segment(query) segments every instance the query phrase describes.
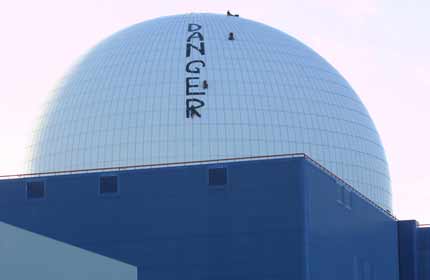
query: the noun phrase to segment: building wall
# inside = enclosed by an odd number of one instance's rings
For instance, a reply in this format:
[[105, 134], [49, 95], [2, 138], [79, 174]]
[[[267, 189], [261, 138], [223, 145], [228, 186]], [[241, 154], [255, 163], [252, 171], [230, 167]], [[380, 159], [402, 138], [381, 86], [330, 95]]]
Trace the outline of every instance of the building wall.
[[307, 250], [309, 279], [342, 279], [365, 280], [389, 279], [394, 280], [399, 279], [398, 265], [397, 224], [396, 220], [383, 211], [376, 208], [349, 187], [332, 177], [324, 173], [312, 164], [304, 164], [304, 173], [305, 187], [307, 191], [306, 208], [306, 218]]
[[[139, 279], [218, 279], [304, 279], [304, 235], [302, 159], [284, 159], [249, 162], [227, 163], [228, 181], [225, 186], [208, 186], [208, 169], [215, 166], [208, 165], [116, 172], [120, 189], [118, 195], [99, 195], [99, 177], [103, 175], [98, 173], [47, 177], [43, 178], [0, 181], [0, 220], [67, 243], [137, 266], [139, 270]], [[43, 180], [46, 186], [46, 197], [41, 199], [26, 199], [26, 181]]]
[[[398, 236], [396, 220], [379, 208], [343, 185], [333, 176], [318, 168], [308, 158], [285, 158], [278, 159], [235, 162], [213, 165], [201, 165], [102, 173], [55, 176], [0, 181], [0, 221], [130, 264], [138, 268], [138, 279], [199, 279], [252, 279], [301, 279], [305, 280], [332, 279], [374, 280], [378, 279], [399, 280]], [[118, 180], [119, 192], [114, 194], [100, 194], [100, 177], [116, 174]], [[43, 198], [31, 199], [27, 197], [27, 183], [37, 181], [45, 182], [45, 194]], [[226, 168], [227, 184], [214, 186], [209, 184], [209, 170], [214, 168]], [[402, 255], [400, 261], [409, 260]]]
[[400, 280], [418, 280], [418, 269], [419, 267], [417, 249], [417, 222], [414, 220], [409, 220], [405, 221], [400, 221], [398, 224], [398, 228], [399, 258], [400, 264], [399, 266]]
[[405, 221], [399, 221], [398, 225], [399, 245], [400, 271], [400, 280], [426, 280], [430, 279], [430, 227], [423, 227], [419, 226], [418, 222], [414, 220], [407, 220]]
[[418, 245], [419, 267], [419, 279], [422, 280], [426, 280], [430, 279], [430, 227], [423, 227], [418, 229], [418, 240], [419, 244]]

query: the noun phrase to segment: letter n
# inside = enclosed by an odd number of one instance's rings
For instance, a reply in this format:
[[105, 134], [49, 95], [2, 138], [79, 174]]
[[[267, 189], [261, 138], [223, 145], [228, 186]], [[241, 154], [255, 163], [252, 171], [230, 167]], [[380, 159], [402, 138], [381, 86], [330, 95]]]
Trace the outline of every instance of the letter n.
[[201, 55], [205, 55], [205, 47], [204, 42], [200, 42], [200, 47], [197, 47], [190, 43], [187, 43], [186, 48], [186, 57], [190, 57], [191, 53], [191, 48], [192, 48], [200, 52]]

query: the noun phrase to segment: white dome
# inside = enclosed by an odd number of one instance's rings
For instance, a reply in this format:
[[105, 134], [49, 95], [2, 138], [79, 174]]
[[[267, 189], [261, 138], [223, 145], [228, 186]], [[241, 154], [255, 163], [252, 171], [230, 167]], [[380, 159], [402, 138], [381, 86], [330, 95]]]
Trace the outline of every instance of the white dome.
[[36, 130], [29, 155], [29, 172], [38, 172], [189, 161], [303, 152], [321, 163], [385, 209], [391, 209], [390, 181], [384, 151], [373, 123], [361, 101], [341, 75], [315, 52], [287, 34], [262, 24], [241, 18], [210, 14], [187, 14], [161, 18], [140, 23], [115, 34], [92, 49], [70, 72], [58, 86]]

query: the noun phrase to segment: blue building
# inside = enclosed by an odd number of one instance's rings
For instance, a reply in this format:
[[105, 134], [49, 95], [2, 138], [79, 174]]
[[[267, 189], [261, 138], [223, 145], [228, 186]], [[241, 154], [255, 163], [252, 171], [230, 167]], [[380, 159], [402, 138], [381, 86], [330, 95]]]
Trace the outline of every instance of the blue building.
[[[121, 170], [115, 168], [68, 175], [56, 174], [5, 180], [0, 181], [0, 220], [10, 226], [28, 231], [29, 239], [36, 235], [50, 238], [36, 256], [43, 260], [47, 251], [59, 242], [84, 250], [77, 256], [60, 252], [55, 258], [64, 270], [58, 274], [60, 279], [77, 279], [75, 273], [82, 270], [75, 266], [76, 260], [94, 253], [117, 263], [108, 266], [112, 273], [110, 277], [92, 278], [90, 273], [78, 279], [364, 279], [429, 279], [430, 228], [421, 228], [413, 221], [398, 222], [395, 218], [316, 162], [302, 153], [257, 159], [247, 158], [210, 162], [169, 167], [144, 166], [144, 168]], [[6, 244], [0, 248], [4, 258], [15, 262], [15, 268], [26, 278], [34, 275], [35, 269], [23, 269], [29, 263], [22, 263], [22, 255], [27, 255], [25, 248], [11, 254]], [[98, 273], [106, 266], [105, 260], [91, 259], [85, 263], [85, 271], [94, 267]], [[52, 261], [38, 261], [39, 276], [46, 278], [52, 268]], [[8, 279], [25, 279], [14, 277], [13, 271], [7, 273]], [[114, 278], [122, 273], [126, 276]], [[12, 242], [16, 237], [10, 234]]]
[[392, 215], [390, 181], [384, 150], [374, 124], [359, 98], [343, 77], [315, 52], [287, 34], [262, 24], [234, 16], [206, 14], [187, 14], [156, 19], [132, 26], [109, 37], [86, 54], [59, 83], [35, 130], [28, 162], [28, 174], [4, 177], [0, 184], [0, 279], [188, 279], [272, 279], [342, 279], [367, 280], [380, 279], [407, 280], [430, 279], [430, 228], [421, 226], [415, 221], [399, 221]]

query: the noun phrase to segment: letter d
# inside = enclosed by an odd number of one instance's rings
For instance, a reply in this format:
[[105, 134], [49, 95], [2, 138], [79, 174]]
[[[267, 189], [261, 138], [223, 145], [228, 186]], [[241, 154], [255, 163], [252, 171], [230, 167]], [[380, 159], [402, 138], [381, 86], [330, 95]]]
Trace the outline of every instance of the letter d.
[[190, 32], [194, 32], [199, 30], [203, 27], [201, 25], [192, 23], [188, 25], [188, 31]]

